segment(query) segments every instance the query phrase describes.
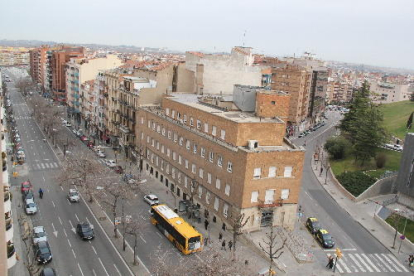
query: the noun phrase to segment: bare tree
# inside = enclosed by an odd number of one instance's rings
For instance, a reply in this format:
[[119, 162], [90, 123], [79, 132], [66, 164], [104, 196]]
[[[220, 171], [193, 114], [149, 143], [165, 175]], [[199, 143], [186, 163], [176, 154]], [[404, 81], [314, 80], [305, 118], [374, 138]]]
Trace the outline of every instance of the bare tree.
[[42, 267], [38, 265], [35, 259], [33, 247], [33, 233], [31, 225], [28, 220], [28, 218], [25, 214], [21, 214], [18, 220], [22, 230], [22, 239], [23, 241], [25, 246], [24, 251], [25, 256], [23, 261], [25, 266], [28, 271], [29, 275], [32, 276], [38, 275], [38, 274], [42, 268]]
[[269, 276], [273, 276], [273, 266], [274, 260], [276, 260], [285, 252], [283, 251], [282, 251], [285, 246], [287, 239], [285, 238], [280, 246], [278, 246], [278, 240], [272, 224], [270, 226], [270, 232], [266, 234], [266, 238], [263, 239], [264, 246], [259, 241], [259, 246], [269, 258], [270, 259], [269, 264]]
[[[125, 237], [126, 235], [130, 235], [134, 238], [133, 253], [133, 264], [137, 266], [136, 249], [137, 251], [138, 241], [139, 235], [141, 234], [148, 225], [148, 224], [144, 223], [140, 220], [136, 218], [130, 218], [132, 219], [125, 218], [124, 221], [124, 241], [125, 241]], [[124, 243], [124, 252], [125, 250], [125, 242]], [[139, 217], [139, 215], [136, 216]]]
[[15, 85], [20, 91], [24, 95], [28, 94], [27, 93], [27, 90], [33, 87], [34, 85], [30, 77], [24, 77], [26, 78], [21, 78], [17, 80]]
[[243, 228], [248, 222], [250, 218], [250, 216], [246, 218], [244, 213], [238, 214], [233, 215], [233, 212], [230, 217], [230, 221], [232, 226], [233, 226], [232, 232], [233, 236], [233, 250], [236, 251], [236, 247], [237, 237], [242, 234], [242, 230]]

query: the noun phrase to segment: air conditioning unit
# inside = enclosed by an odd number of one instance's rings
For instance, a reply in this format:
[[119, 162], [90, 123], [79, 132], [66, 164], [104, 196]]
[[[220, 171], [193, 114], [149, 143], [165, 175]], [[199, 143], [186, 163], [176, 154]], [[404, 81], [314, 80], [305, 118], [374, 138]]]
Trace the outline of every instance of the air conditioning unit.
[[251, 151], [252, 150], [256, 148], [258, 148], [259, 144], [258, 146], [258, 141], [256, 140], [248, 140], [248, 147]]

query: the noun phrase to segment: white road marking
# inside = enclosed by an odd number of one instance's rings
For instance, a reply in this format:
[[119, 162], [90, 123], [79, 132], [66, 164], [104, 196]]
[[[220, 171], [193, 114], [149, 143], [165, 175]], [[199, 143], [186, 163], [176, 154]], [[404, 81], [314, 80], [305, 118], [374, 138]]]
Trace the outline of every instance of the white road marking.
[[75, 216], [78, 222], [80, 221], [76, 213], [75, 212]]
[[67, 238], [67, 234], [65, 229], [63, 229], [65, 235]]
[[94, 246], [91, 246], [95, 254], [97, 255], [97, 251], [95, 250]]
[[67, 240], [70, 247], [72, 247], [72, 246], [69, 239]]
[[387, 256], [391, 259], [398, 265], [406, 272], [409, 272], [409, 270], [396, 259], [394, 255], [390, 254]]
[[63, 192], [64, 190], [62, 186], [61, 185], [60, 187]]
[[394, 269], [398, 272], [402, 272], [399, 268], [399, 267], [394, 264], [388, 257], [387, 255], [383, 253], [384, 254], [381, 254], [387, 261], [390, 265], [392, 265]]
[[371, 260], [372, 259], [367, 258], [369, 257], [364, 254], [361, 254], [362, 257], [377, 271], [375, 272], [381, 272], [381, 270], [376, 266], [375, 266]]
[[62, 221], [59, 215], [58, 218], [61, 225], [63, 225]]
[[107, 276], [110, 276], [107, 271], [103, 263], [99, 257], [98, 258], [98, 259], [102, 266]]
[[73, 249], [72, 248], [72, 252], [73, 254], [75, 259], [76, 259], [76, 255]]
[[97, 275], [94, 269], [92, 269], [92, 271], [94, 275], [94, 276], [98, 276]]
[[47, 163], [45, 163], [46, 168], [49, 168], [49, 164]]
[[122, 276], [122, 275], [115, 264], [113, 264], [116, 270], [120, 276]]
[[364, 259], [362, 259], [362, 257], [358, 254], [354, 254], [356, 258], [357, 257], [363, 266], [364, 264], [365, 266], [369, 272], [373, 272], [373, 269], [366, 263]]
[[86, 218], [86, 221], [90, 224], [92, 224], [89, 220], [87, 216]]
[[78, 267], [80, 271], [82, 276], [84, 276], [84, 275], [79, 263], [78, 262]]
[[378, 255], [380, 254], [374, 254], [380, 261], [380, 263], [384, 265], [390, 272], [396, 272], [385, 262], [387, 261], [382, 260], [382, 258]]
[[39, 164], [41, 165], [42, 169], [45, 169], [45, 167], [43, 163]]
[[145, 217], [141, 215], [141, 217], [144, 221], [145, 220], [147, 219]]
[[155, 232], [161, 237], [162, 239], [162, 236], [159, 232]]
[[54, 208], [56, 208], [54, 201], [51, 201]]
[[144, 243], [147, 243], [143, 237], [141, 236], [143, 235], [139, 235], [141, 239], [142, 239]]
[[351, 273], [351, 271], [346, 264], [343, 259], [344, 258], [342, 258], [338, 260], [338, 262], [342, 268], [343, 267], [347, 272], [347, 273]]
[[43, 175], [42, 177], [44, 182], [45, 182], [45, 179]]
[[71, 228], [74, 228], [72, 223], [70, 219], [69, 222], [71, 226]]

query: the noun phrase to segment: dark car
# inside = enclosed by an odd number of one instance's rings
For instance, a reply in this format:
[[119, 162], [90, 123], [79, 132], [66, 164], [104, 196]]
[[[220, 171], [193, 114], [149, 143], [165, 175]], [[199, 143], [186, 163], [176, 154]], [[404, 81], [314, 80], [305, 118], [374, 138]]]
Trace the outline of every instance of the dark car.
[[316, 218], [312, 217], [309, 217], [306, 222], [306, 226], [311, 233], [314, 234], [320, 229], [321, 229], [321, 226], [319, 222]]
[[93, 225], [90, 224], [86, 222], [81, 223], [77, 224], [77, 230], [76, 230], [79, 236], [83, 239], [90, 240], [94, 238], [94, 230]]
[[52, 259], [52, 255], [50, 247], [48, 242], [46, 241], [39, 241], [35, 246], [35, 251], [36, 260], [39, 264], [41, 263], [45, 264], [51, 261]]
[[119, 174], [122, 174], [123, 172], [123, 168], [120, 166], [116, 166], [115, 168], [114, 166], [114, 171]]
[[29, 199], [34, 200], [34, 194], [32, 190], [28, 190], [24, 191], [22, 195], [23, 199], [23, 201], [25, 201]]
[[327, 230], [323, 229], [321, 229], [317, 231], [315, 237], [322, 246], [322, 247], [327, 248], [332, 248], [335, 246], [335, 242], [333, 241], [332, 237]]
[[40, 276], [56, 276], [57, 274], [55, 270], [53, 268], [47, 267], [48, 268], [44, 268], [40, 274]]

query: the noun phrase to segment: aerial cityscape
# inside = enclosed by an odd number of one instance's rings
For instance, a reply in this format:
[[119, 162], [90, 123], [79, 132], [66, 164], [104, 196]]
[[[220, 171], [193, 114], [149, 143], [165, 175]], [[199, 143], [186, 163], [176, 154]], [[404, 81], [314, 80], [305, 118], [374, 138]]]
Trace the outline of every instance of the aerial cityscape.
[[6, 215], [0, 221], [0, 276], [113, 276], [142, 275], [164, 276], [343, 275], [412, 275], [414, 268], [414, 55], [412, 36], [406, 36], [414, 25], [413, 2], [402, 0], [391, 3], [384, 1], [345, 2], [327, 1], [233, 1], [188, 3], [159, 1], [145, 3], [126, 0], [118, 2], [74, 1], [64, 10], [54, 2], [46, 0], [38, 4], [24, 0], [0, 5], [8, 10], [0, 20], [6, 28], [0, 36], [0, 102], [2, 169], [0, 196], [5, 198], [0, 210]]

